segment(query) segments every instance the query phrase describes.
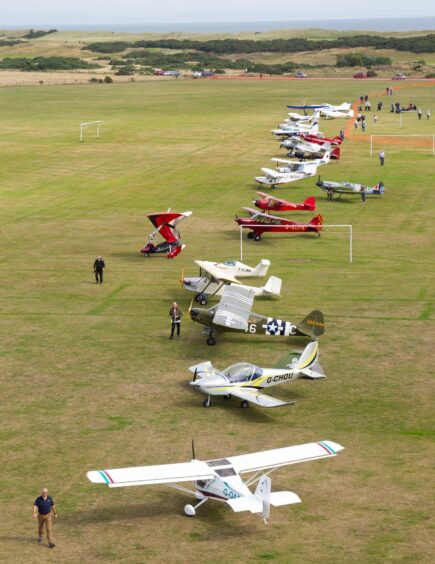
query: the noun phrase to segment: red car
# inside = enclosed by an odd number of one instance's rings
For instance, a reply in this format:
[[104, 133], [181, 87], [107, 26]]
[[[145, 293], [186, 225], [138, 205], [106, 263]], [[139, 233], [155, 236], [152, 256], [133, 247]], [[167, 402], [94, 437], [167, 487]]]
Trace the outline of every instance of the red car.
[[353, 75], [354, 80], [355, 79], [365, 79], [367, 78], [367, 74], [363, 72], [359, 72]]

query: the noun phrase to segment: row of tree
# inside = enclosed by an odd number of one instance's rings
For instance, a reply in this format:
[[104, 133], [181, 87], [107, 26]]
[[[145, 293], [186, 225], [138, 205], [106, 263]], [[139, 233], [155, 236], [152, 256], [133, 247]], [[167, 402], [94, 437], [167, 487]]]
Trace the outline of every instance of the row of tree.
[[186, 39], [181, 40], [173, 39], [149, 40], [142, 40], [134, 42], [121, 41], [92, 43], [82, 48], [99, 53], [120, 53], [129, 48], [154, 48], [184, 50], [193, 50], [220, 55], [242, 53], [273, 52], [292, 53], [296, 52], [363, 47], [369, 47], [377, 49], [394, 49], [402, 51], [409, 51], [414, 53], [435, 52], [435, 33], [420, 36], [408, 37], [387, 37], [375, 35], [359, 35], [342, 37], [332, 40], [312, 40], [301, 38], [265, 40], [247, 40], [233, 39], [202, 41]]
[[26, 71], [39, 71], [89, 69], [97, 68], [99, 65], [90, 64], [78, 58], [70, 57], [41, 57], [29, 58], [25, 57], [19, 58], [5, 58], [0, 61], [0, 69], [10, 69]]

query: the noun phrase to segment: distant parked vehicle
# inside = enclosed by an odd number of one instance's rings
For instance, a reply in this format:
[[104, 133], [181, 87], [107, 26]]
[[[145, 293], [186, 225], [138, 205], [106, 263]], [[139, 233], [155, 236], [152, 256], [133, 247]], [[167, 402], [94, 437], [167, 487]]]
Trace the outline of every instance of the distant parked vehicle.
[[363, 72], [359, 72], [353, 75], [354, 80], [355, 79], [365, 79], [367, 78], [367, 74]]
[[295, 78], [303, 79], [304, 78], [308, 78], [308, 75], [305, 73], [301, 71], [299, 71], [295, 73]]
[[399, 73], [395, 75], [392, 78], [392, 80], [405, 80], [407, 78], [405, 74]]

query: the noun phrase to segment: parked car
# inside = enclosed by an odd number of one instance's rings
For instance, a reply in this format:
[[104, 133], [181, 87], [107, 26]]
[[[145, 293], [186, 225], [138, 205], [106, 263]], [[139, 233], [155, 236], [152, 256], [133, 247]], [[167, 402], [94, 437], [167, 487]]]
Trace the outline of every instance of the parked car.
[[405, 80], [407, 78], [406, 75], [405, 75], [401, 73], [397, 73], [399, 74], [395, 74], [392, 78], [392, 80]]
[[354, 80], [355, 79], [365, 79], [367, 78], [367, 74], [363, 72], [359, 72], [353, 75]]
[[299, 71], [295, 73], [295, 78], [301, 78], [299, 79], [308, 78], [308, 75], [305, 73], [301, 71]]

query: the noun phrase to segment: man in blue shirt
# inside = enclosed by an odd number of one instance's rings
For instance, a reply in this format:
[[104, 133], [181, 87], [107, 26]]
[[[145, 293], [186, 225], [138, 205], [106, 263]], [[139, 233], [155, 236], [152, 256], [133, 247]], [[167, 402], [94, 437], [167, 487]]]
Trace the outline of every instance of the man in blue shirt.
[[47, 539], [49, 548], [54, 548], [53, 536], [52, 532], [53, 528], [52, 517], [52, 513], [57, 518], [57, 512], [52, 497], [48, 495], [48, 488], [43, 488], [40, 496], [35, 499], [33, 510], [33, 517], [38, 519], [38, 542], [42, 542], [44, 527], [46, 528]]

